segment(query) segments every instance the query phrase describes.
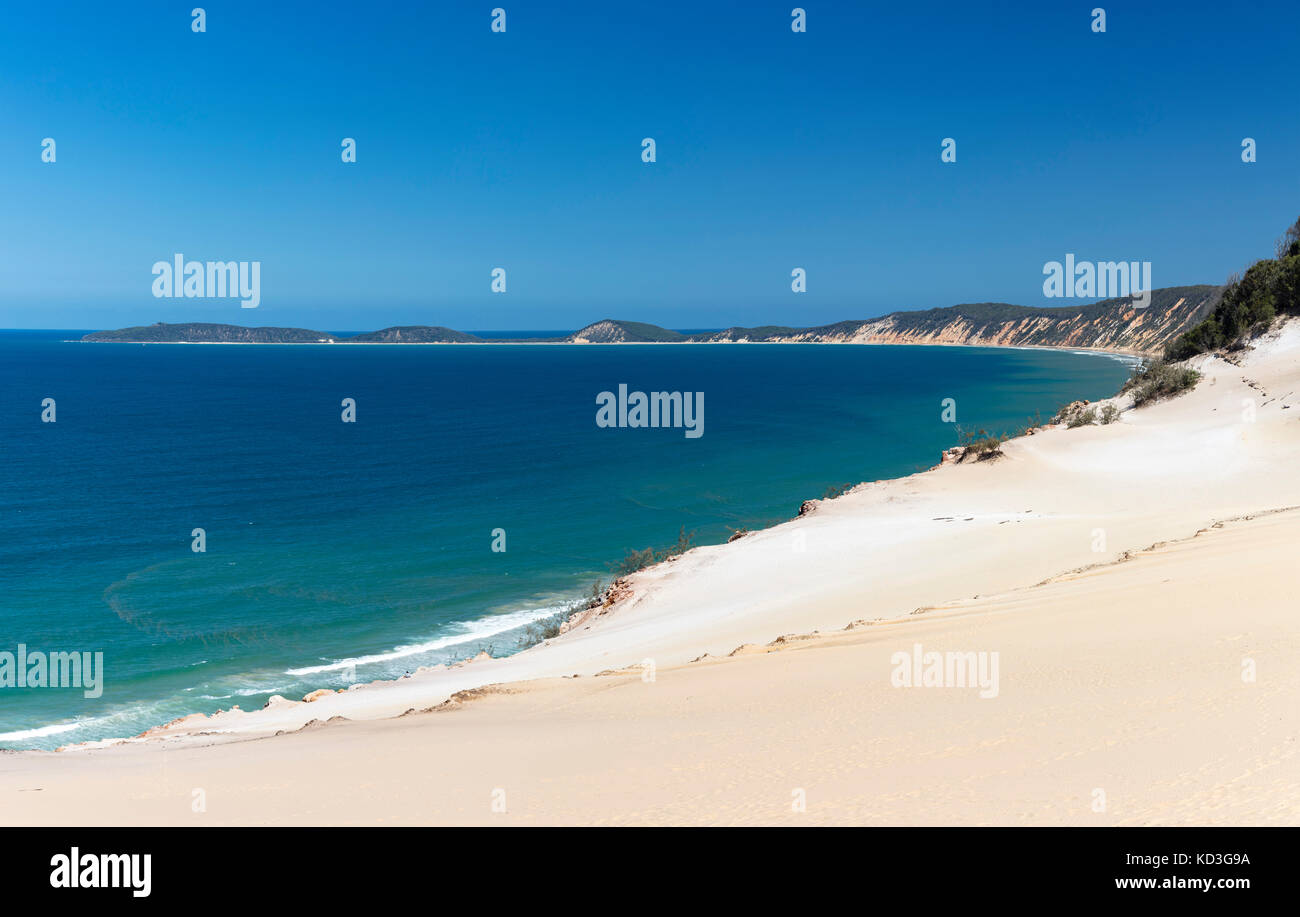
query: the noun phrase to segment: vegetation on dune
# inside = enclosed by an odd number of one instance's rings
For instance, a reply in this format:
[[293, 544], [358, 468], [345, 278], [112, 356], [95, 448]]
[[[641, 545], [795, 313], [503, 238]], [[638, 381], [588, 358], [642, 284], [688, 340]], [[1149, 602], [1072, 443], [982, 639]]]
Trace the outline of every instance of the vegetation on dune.
[[1242, 275], [1230, 279], [1219, 304], [1206, 319], [1173, 341], [1166, 349], [1165, 360], [1176, 362], [1206, 352], [1239, 346], [1246, 340], [1268, 329], [1277, 316], [1283, 314], [1300, 314], [1300, 218], [1277, 241], [1274, 258], [1256, 262]]
[[1125, 384], [1120, 393], [1133, 392], [1133, 405], [1136, 407], [1181, 393], [1194, 387], [1200, 378], [1201, 373], [1187, 367], [1181, 367], [1164, 360], [1160, 360], [1141, 365]]
[[1096, 407], [1089, 407], [1075, 413], [1067, 420], [1066, 424], [1068, 429], [1072, 429], [1084, 426], [1094, 425], [1098, 418]]
[[562, 626], [571, 612], [565, 612], [529, 625], [516, 641], [517, 649], [524, 649], [554, 638], [560, 635], [562, 631]]
[[979, 461], [998, 458], [1004, 455], [1001, 449], [1004, 442], [1030, 434], [1045, 424], [1040, 414], [1036, 413], [1034, 417], [1021, 426], [1010, 431], [996, 434], [984, 429], [973, 432], [963, 430], [959, 424], [955, 427], [960, 446], [964, 450], [959, 461], [969, 458]]
[[592, 584], [589, 594], [561, 611], [528, 625], [517, 639], [517, 649], [524, 649], [559, 636], [570, 616], [578, 612], [600, 606], [604, 600], [606, 588], [603, 582], [597, 578]]
[[660, 562], [676, 557], [695, 547], [694, 532], [688, 532], [682, 525], [676, 542], [667, 548], [659, 551], [649, 547], [639, 550], [629, 550], [621, 562], [611, 565], [611, 571], [616, 578], [631, 574]]
[[963, 432], [959, 426], [957, 430], [961, 446], [965, 447], [965, 455], [974, 456], [978, 461], [1001, 455], [1000, 445], [1011, 436], [990, 434], [987, 430], [982, 429], [977, 432]]
[[1088, 405], [1084, 402], [1078, 401], [1062, 407], [1054, 419], [1058, 423], [1064, 423], [1068, 430], [1100, 424], [1107, 425], [1114, 423], [1120, 416], [1121, 410], [1114, 402], [1108, 401], [1103, 404]]

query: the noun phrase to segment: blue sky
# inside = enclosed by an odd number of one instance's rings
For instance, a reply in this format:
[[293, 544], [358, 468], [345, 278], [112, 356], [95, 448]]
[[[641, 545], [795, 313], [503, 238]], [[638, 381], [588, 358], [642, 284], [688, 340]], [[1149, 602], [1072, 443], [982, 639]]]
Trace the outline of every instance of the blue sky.
[[[352, 330], [421, 322], [474, 330], [576, 327], [607, 315], [687, 328], [772, 323], [804, 325], [977, 300], [1059, 305], [1042, 297], [1042, 265], [1071, 251], [1083, 260], [1151, 260], [1155, 286], [1216, 281], [1271, 251], [1272, 241], [1300, 212], [1300, 97], [1295, 90], [1300, 4], [1104, 3], [867, 4], [806, 0], [808, 32], [790, 31], [792, 2], [627, 3], [497, 0], [432, 4], [206, 2], [207, 33], [191, 32], [191, 2], [9, 4], [0, 41], [0, 327], [102, 328], [159, 321], [212, 321]], [[230, 299], [154, 299], [150, 266], [179, 252], [192, 259], [261, 261], [262, 306], [247, 311]], [[508, 293], [490, 293], [491, 268], [508, 270]], [[791, 268], [808, 270], [808, 293], [790, 292]], [[341, 138], [357, 139], [357, 163], [340, 162]], [[942, 138], [957, 139], [957, 163], [940, 163]], [[1107, 32], [1092, 32], [1090, 9], [1105, 4]], [[506, 33], [490, 31], [491, 7], [506, 8]], [[1241, 138], [1257, 140], [1258, 162], [1241, 162]], [[42, 138], [56, 139], [57, 163], [40, 161]], [[656, 139], [657, 163], [641, 162], [641, 139]]]

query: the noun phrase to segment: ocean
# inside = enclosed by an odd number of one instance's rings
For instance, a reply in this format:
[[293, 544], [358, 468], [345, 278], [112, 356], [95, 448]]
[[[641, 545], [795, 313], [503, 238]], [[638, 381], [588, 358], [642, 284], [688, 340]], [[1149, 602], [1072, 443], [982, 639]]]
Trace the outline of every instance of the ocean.
[[[259, 707], [274, 693], [295, 699], [312, 690], [386, 678], [479, 653], [508, 654], [529, 643], [528, 629], [568, 609], [631, 550], [669, 546], [684, 526], [698, 544], [723, 542], [733, 530], [778, 524], [832, 486], [904, 475], [932, 466], [958, 433], [942, 416], [943, 399], [952, 398], [964, 430], [1011, 431], [1073, 399], [1112, 395], [1130, 371], [1124, 360], [1096, 354], [987, 348], [820, 345], [148, 345], [76, 343], [74, 331], [7, 331], [0, 337], [0, 652], [103, 652], [103, 694], [92, 699], [76, 688], [0, 688], [0, 748], [42, 748], [137, 732], [187, 713]], [[598, 428], [596, 396], [622, 384], [630, 390], [704, 392], [703, 436], [689, 438], [682, 429]], [[356, 422], [341, 422], [345, 398], [355, 399]], [[41, 422], [46, 398], [54, 399], [55, 423]], [[195, 529], [203, 529], [206, 551], [194, 552]]]

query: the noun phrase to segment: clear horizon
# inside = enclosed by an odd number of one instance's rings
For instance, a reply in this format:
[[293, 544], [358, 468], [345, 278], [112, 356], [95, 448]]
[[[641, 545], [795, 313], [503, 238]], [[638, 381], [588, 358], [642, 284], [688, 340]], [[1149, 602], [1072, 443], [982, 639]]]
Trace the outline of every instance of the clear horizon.
[[[615, 318], [607, 316], [592, 319], [581, 324], [563, 328], [451, 328], [453, 330], [475, 335], [503, 336], [513, 334], [534, 336], [571, 334], [600, 321], [637, 322], [656, 325], [637, 318]], [[239, 327], [294, 327], [331, 334], [360, 334], [397, 326], [387, 325], [370, 327], [340, 328], [293, 326], [277, 326], [251, 320], [211, 322]], [[83, 333], [106, 330], [119, 330], [115, 328], [48, 327], [0, 327], [0, 332], [12, 331], [17, 332], [29, 331], [36, 332]], [[749, 325], [673, 327], [657, 325], [662, 328], [684, 334], [713, 333], [733, 327], [760, 327], [754, 324]], [[843, 318], [811, 325], [794, 325], [790, 323], [770, 322], [763, 324], [802, 329], [827, 326], [843, 321], [870, 321], [884, 316], [867, 316], [852, 318]], [[1086, 306], [1103, 300], [1095, 299], [1071, 301], [1071, 305]], [[156, 322], [137, 323], [119, 327], [148, 327]], [[162, 322], [166, 324], [186, 324], [189, 322]], [[954, 307], [971, 303], [957, 303]]]

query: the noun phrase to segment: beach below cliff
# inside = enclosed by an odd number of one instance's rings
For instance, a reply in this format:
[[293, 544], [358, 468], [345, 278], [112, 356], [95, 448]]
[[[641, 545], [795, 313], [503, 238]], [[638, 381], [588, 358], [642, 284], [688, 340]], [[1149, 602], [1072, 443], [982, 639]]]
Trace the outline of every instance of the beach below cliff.
[[311, 702], [277, 699], [261, 710], [189, 717], [130, 741], [90, 743], [68, 751], [0, 754], [3, 823], [172, 824], [1300, 824], [1300, 673], [1292, 663], [1300, 647], [1289, 568], [1300, 527], [1300, 323], [1292, 322], [1235, 359], [1197, 358], [1203, 377], [1194, 392], [1120, 415], [1111, 425], [1043, 429], [1001, 445], [1001, 455], [860, 486], [781, 525], [690, 553], [630, 576], [618, 600], [577, 618], [567, 633], [513, 656], [421, 671], [407, 678], [317, 694]]

